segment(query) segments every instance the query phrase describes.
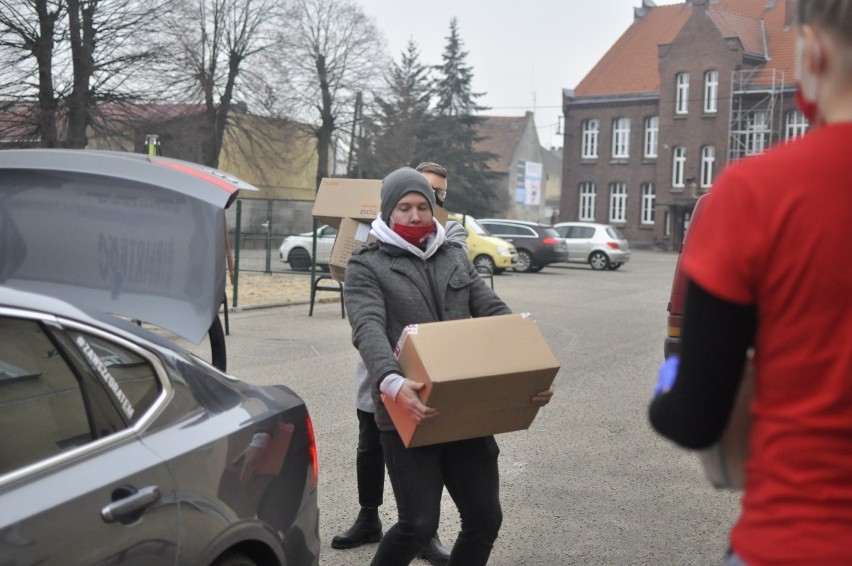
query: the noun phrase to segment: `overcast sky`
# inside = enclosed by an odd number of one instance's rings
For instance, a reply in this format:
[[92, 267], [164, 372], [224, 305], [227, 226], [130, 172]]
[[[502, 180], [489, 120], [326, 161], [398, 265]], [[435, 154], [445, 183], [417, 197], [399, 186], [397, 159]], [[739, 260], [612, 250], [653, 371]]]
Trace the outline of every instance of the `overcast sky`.
[[[357, 0], [384, 35], [389, 54], [397, 63], [409, 39], [413, 39], [419, 48], [422, 63], [428, 65], [440, 64], [451, 18], [458, 17], [459, 33], [468, 54], [467, 61], [474, 73], [473, 87], [475, 91], [487, 93], [478, 102], [492, 108], [485, 113], [497, 115], [523, 115], [526, 110], [534, 110], [540, 141], [544, 147], [562, 147], [561, 136], [555, 135], [557, 120], [561, 113], [561, 93], [563, 88], [574, 88], [597, 61], [633, 22], [633, 7], [641, 5], [641, 0], [432, 0], [421, 2], [406, 0]], [[658, 5], [676, 3], [668, 1], [656, 1]]]

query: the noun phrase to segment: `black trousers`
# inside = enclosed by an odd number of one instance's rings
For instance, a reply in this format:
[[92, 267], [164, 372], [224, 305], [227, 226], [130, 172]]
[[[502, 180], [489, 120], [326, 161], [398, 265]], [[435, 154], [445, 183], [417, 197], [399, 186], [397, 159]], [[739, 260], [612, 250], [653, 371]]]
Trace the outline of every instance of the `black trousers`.
[[359, 433], [356, 460], [356, 469], [359, 503], [361, 507], [372, 508], [378, 508], [383, 502], [385, 467], [385, 462], [383, 450], [380, 440], [380, 432], [376, 425], [374, 413], [367, 412], [357, 409], [357, 415], [359, 423]]
[[461, 531], [452, 551], [448, 566], [479, 566], [487, 563], [502, 522], [502, 512], [499, 500], [498, 446], [493, 436], [407, 449], [395, 431], [381, 432], [381, 441], [398, 511], [398, 522], [386, 532], [373, 559], [373, 566], [387, 566], [408, 565], [428, 542], [438, 528], [442, 490], [445, 486], [457, 507], [461, 518]]

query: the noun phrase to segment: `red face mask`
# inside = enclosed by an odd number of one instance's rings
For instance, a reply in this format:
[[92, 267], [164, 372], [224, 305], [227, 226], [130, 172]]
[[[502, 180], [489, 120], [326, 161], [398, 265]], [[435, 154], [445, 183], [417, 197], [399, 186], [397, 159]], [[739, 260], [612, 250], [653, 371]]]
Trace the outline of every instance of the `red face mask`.
[[400, 236], [407, 242], [418, 247], [421, 246], [432, 232], [434, 227], [432, 223], [420, 225], [403, 225], [395, 222], [393, 226], [393, 231]]
[[802, 92], [801, 85], [798, 85], [795, 94], [795, 101], [798, 108], [807, 120], [810, 125], [816, 125], [818, 115], [816, 102], [808, 100], [805, 98]]

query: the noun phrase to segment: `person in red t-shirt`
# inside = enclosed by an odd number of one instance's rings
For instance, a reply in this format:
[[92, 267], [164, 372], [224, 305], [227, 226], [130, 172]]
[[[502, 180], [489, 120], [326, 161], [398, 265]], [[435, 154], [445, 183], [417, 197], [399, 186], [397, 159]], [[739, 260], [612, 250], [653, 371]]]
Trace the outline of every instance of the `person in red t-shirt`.
[[718, 179], [708, 204], [691, 228], [681, 263], [689, 280], [680, 361], [667, 360], [648, 414], [656, 431], [688, 449], [703, 449], [717, 443], [730, 417], [748, 350], [753, 346], [755, 378], [742, 513], [732, 530], [728, 565], [795, 564], [852, 564], [852, 337], [852, 269], [846, 263], [852, 232], [852, 0], [799, 0], [797, 66], [799, 85], [798, 102], [813, 128], [804, 138], [730, 166]]

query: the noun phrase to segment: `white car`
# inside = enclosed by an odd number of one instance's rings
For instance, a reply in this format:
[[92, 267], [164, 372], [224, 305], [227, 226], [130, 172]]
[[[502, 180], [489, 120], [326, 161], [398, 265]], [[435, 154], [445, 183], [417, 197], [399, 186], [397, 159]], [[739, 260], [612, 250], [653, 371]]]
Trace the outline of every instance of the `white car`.
[[[311, 256], [313, 232], [308, 232], [285, 237], [279, 249], [279, 255], [282, 262], [289, 263], [291, 269], [295, 271], [308, 271], [311, 266]], [[335, 238], [339, 230], [327, 225], [323, 225], [317, 228], [317, 265], [327, 271]]]
[[586, 222], [565, 222], [556, 224], [554, 228], [567, 243], [570, 262], [588, 263], [595, 270], [616, 270], [630, 260], [630, 250], [628, 242], [620, 232], [614, 227], [609, 225]]

